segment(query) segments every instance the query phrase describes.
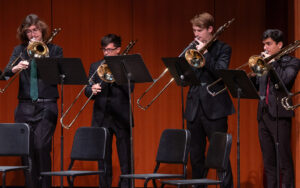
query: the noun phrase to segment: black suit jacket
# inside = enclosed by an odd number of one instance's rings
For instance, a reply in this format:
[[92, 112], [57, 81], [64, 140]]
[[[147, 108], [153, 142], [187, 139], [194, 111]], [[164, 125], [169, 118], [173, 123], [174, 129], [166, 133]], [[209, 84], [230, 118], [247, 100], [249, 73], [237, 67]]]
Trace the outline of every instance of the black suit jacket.
[[[222, 69], [227, 69], [229, 65], [231, 54], [231, 50], [230, 46], [222, 42], [217, 40], [208, 48], [208, 52], [204, 55], [206, 62], [205, 66], [203, 68], [195, 69], [194, 70], [198, 79], [201, 81], [200, 85], [195, 85], [191, 86], [188, 92], [186, 104], [185, 117], [188, 121], [192, 121], [195, 119], [198, 108], [202, 108], [205, 114], [208, 119], [217, 119], [225, 117], [235, 112], [233, 104], [227, 91], [220, 94], [214, 97], [209, 94], [206, 89], [207, 85], [213, 82], [219, 78], [215, 70]], [[220, 82], [212, 89], [217, 91], [225, 87], [223, 82]]]
[[[19, 80], [19, 89], [18, 98], [21, 99], [29, 99], [30, 101], [30, 65], [29, 68], [24, 70], [20, 73]], [[47, 84], [43, 82], [38, 73], [38, 94], [39, 98], [45, 99], [49, 99], [58, 98], [59, 96], [57, 86], [56, 84], [54, 85]], [[27, 53], [27, 45], [22, 44], [15, 47], [9, 62], [5, 70], [5, 77], [9, 77], [13, 76], [11, 63], [13, 63], [16, 58], [22, 53], [21, 58], [13, 65], [17, 65], [22, 59], [24, 60], [28, 60], [30, 59]], [[47, 44], [47, 45], [49, 49], [49, 57], [63, 57], [63, 52], [62, 48], [56, 45], [52, 44]]]
[[[278, 107], [278, 117], [280, 118], [293, 117], [295, 113], [291, 110], [285, 110], [280, 102], [281, 98], [287, 95], [280, 89], [276, 89], [271, 77], [269, 73], [260, 77], [255, 77], [251, 79], [255, 84], [259, 92], [261, 99], [259, 102], [258, 107], [257, 116], [258, 120], [261, 118], [263, 107], [266, 106], [265, 99], [268, 80], [269, 80], [269, 84], [268, 107], [268, 111], [270, 115], [274, 118], [276, 118], [276, 97], [277, 95], [279, 100]], [[296, 58], [289, 56], [284, 56], [276, 61], [272, 63], [272, 65], [279, 76], [285, 85], [290, 92], [297, 76], [298, 71], [300, 67], [300, 60]]]
[[[129, 105], [128, 84], [120, 85], [115, 84], [117, 83], [107, 83], [101, 80], [97, 73], [96, 73], [92, 80], [92, 82], [85, 90], [85, 94], [88, 98], [92, 93], [91, 86], [95, 83], [101, 83], [102, 91], [96, 95], [92, 98], [94, 101], [92, 121], [92, 126], [101, 126], [105, 115], [109, 115], [113, 117], [116, 121], [119, 127], [129, 128], [130, 124], [129, 115]], [[89, 79], [95, 71], [96, 71], [100, 64], [104, 62], [103, 60], [92, 64], [89, 71]], [[133, 92], [134, 84], [131, 84], [131, 92]]]

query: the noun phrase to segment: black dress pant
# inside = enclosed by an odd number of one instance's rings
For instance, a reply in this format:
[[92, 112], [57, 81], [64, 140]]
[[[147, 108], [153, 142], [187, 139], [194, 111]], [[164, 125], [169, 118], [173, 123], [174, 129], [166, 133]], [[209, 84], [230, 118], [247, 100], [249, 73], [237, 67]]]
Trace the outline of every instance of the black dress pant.
[[[201, 107], [200, 109], [199, 107], [195, 120], [191, 122], [189, 120], [187, 123], [187, 127], [191, 134], [191, 139], [190, 156], [192, 168], [192, 178], [195, 179], [204, 177], [205, 167], [204, 169], [205, 156], [205, 152], [206, 148], [207, 138], [210, 139], [214, 132], [222, 132], [226, 133], [228, 128], [227, 117], [222, 118], [213, 120], [207, 119]], [[224, 180], [224, 184], [220, 188], [233, 188], [233, 180], [230, 162], [227, 166], [226, 175]], [[217, 174], [221, 177], [221, 172]]]
[[[277, 136], [277, 127], [276, 118], [271, 117], [267, 110], [267, 109], [262, 110], [262, 115], [258, 122], [260, 144], [263, 156], [264, 165], [264, 169], [266, 177], [267, 188], [272, 188], [277, 187], [276, 179], [276, 147], [275, 145]], [[290, 141], [291, 143], [291, 118], [278, 118], [278, 130], [279, 152], [279, 162], [281, 178], [282, 185], [291, 185], [287, 187], [293, 187], [294, 183], [294, 173], [292, 155]]]
[[15, 111], [15, 122], [20, 123], [27, 123], [30, 128], [30, 152], [29, 157], [22, 157], [22, 165], [28, 165], [29, 169], [25, 171], [25, 182], [27, 188], [51, 188], [51, 177], [45, 177], [41, 183], [40, 172], [47, 171], [51, 171], [51, 158], [50, 154], [51, 150], [52, 137], [54, 133], [57, 121], [57, 117], [58, 111], [56, 102], [44, 102], [34, 103], [30, 102], [20, 102], [17, 107]]
[[[104, 127], [108, 129], [109, 131], [108, 143], [107, 148], [105, 164], [106, 164], [106, 176], [104, 177], [100, 177], [100, 184], [104, 186], [105, 187], [111, 187], [112, 181], [112, 147], [113, 135], [115, 135], [116, 139], [116, 143], [119, 161], [120, 165], [121, 173], [124, 174], [128, 174], [131, 172], [130, 147], [130, 131], [129, 127], [123, 128], [125, 127], [120, 127], [117, 121], [117, 118], [114, 118], [108, 114], [106, 114], [103, 121], [101, 126], [99, 127]], [[120, 186], [122, 188], [127, 188], [131, 187], [130, 180], [126, 179], [125, 178]], [[104, 164], [101, 164], [99, 168], [103, 168]]]

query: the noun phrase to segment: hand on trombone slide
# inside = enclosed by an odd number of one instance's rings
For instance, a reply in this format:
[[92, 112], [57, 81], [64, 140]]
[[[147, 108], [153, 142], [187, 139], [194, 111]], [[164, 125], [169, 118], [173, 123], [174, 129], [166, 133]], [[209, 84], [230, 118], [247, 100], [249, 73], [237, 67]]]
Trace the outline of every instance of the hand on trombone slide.
[[17, 64], [17, 65], [12, 68], [12, 72], [15, 73], [24, 69], [27, 69], [29, 66], [29, 62], [27, 60], [23, 60], [21, 61]]

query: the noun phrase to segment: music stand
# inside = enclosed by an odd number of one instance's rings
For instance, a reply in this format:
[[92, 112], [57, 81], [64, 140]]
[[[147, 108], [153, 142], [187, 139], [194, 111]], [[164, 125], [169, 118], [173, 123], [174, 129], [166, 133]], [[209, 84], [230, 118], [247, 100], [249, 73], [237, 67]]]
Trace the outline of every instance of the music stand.
[[[44, 82], [48, 84], [61, 84], [61, 116], [63, 116], [63, 87], [65, 84], [70, 85], [84, 85], [88, 84], [88, 80], [81, 61], [79, 58], [36, 58], [35, 61], [36, 59], [37, 68], [39, 75]], [[61, 125], [61, 170], [63, 170], [63, 142], [64, 144], [63, 135], [63, 128]], [[61, 177], [61, 188], [63, 188], [63, 177]]]
[[279, 126], [278, 122], [279, 116], [278, 112], [279, 106], [279, 98], [287, 97], [290, 96], [290, 93], [286, 87], [284, 83], [279, 76], [272, 65], [268, 64], [267, 66], [268, 66], [270, 80], [274, 83], [274, 86], [276, 90], [275, 94], [276, 100], [276, 140], [275, 144], [276, 154], [276, 172], [277, 188], [281, 187], [280, 186], [280, 164], [279, 145], [279, 140], [278, 136]]
[[[130, 84], [133, 83], [138, 83], [153, 82], [153, 80], [150, 74], [143, 61], [142, 57], [138, 54], [132, 54], [134, 55], [129, 55], [109, 56], [105, 56], [104, 58], [108, 66], [112, 73], [117, 84], [121, 85], [124, 84], [128, 84], [129, 107], [130, 129], [130, 136], [131, 158], [131, 173], [134, 174], [134, 165], [133, 144], [133, 140], [132, 131], [133, 125], [132, 116], [133, 116], [131, 107], [131, 88]], [[132, 184], [130, 185], [134, 187], [134, 182], [132, 179]]]
[[184, 104], [183, 87], [185, 87], [191, 85], [199, 85], [200, 81], [197, 78], [192, 68], [187, 62], [185, 58], [181, 57], [171, 57], [167, 58], [162, 58], [163, 61], [168, 70], [174, 79], [177, 85], [181, 87], [181, 93], [182, 113], [182, 127], [184, 130]]
[[259, 97], [256, 89], [253, 84], [248, 77], [245, 71], [241, 70], [235, 70], [221, 69], [223, 70], [218, 70], [218, 73], [229, 90], [232, 96], [233, 97], [238, 99], [238, 107], [237, 134], [237, 188], [240, 188], [240, 99], [259, 99]]

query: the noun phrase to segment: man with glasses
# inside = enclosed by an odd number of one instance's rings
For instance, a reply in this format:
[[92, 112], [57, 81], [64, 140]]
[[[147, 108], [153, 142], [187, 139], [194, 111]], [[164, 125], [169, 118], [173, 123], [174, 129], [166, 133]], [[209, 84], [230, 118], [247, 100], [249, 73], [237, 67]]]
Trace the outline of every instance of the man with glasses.
[[[100, 183], [105, 187], [111, 187], [112, 179], [112, 138], [115, 133], [116, 138], [116, 142], [120, 165], [122, 175], [130, 173], [130, 132], [128, 90], [128, 85], [119, 85], [115, 83], [109, 83], [101, 80], [98, 74], [92, 77], [92, 82], [86, 89], [84, 94], [88, 97], [93, 95], [94, 105], [92, 119], [92, 126], [99, 127], [104, 127], [108, 129], [110, 134], [106, 155], [106, 161], [105, 161], [107, 169], [105, 178], [100, 177]], [[104, 56], [115, 56], [119, 55], [121, 48], [121, 38], [114, 34], [108, 34], [101, 39], [101, 47]], [[106, 61], [101, 60], [92, 64], [89, 71], [89, 79], [95, 73], [100, 65]], [[121, 187], [130, 187], [130, 182], [125, 180], [122, 183]], [[131, 93], [134, 87], [132, 84]], [[104, 168], [102, 164], [100, 168]]]
[[[30, 156], [22, 158], [22, 164], [30, 167], [25, 173], [26, 188], [51, 188], [51, 177], [47, 177], [43, 178], [43, 182], [40, 182], [40, 172], [47, 171], [51, 171], [51, 155], [50, 157], [52, 139], [56, 126], [58, 114], [57, 104], [58, 92], [57, 85], [51, 85], [43, 82], [37, 73], [35, 59], [29, 57], [26, 51], [29, 43], [33, 41], [37, 41], [42, 42], [47, 40], [48, 34], [48, 27], [45, 22], [41, 21], [37, 15], [33, 14], [29, 14], [20, 25], [17, 30], [17, 35], [21, 42], [21, 44], [15, 47], [9, 62], [5, 70], [5, 77], [10, 77], [20, 71], [19, 80], [19, 91], [18, 95], [19, 103], [15, 111], [15, 122], [20, 123], [27, 123], [30, 127]], [[63, 51], [61, 47], [53, 44], [47, 44], [50, 57], [63, 57]]]

